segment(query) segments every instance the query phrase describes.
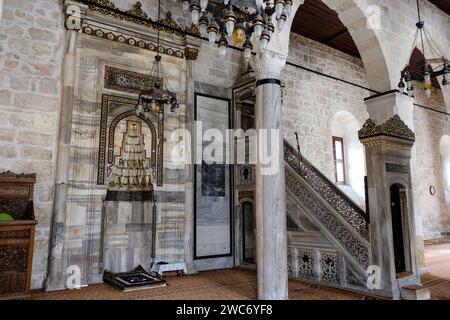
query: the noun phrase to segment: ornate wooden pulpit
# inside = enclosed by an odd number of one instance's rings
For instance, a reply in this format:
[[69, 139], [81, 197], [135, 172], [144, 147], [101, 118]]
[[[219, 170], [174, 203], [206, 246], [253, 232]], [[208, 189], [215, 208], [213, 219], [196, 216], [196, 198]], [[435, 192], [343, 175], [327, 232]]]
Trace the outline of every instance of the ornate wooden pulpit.
[[36, 181], [36, 174], [16, 174], [8, 171], [0, 174], [0, 213], [5, 213], [13, 217], [13, 221], [0, 221], [0, 299], [11, 298], [22, 295], [26, 295], [30, 293], [30, 288], [34, 242], [36, 220], [35, 220], [33, 204], [34, 185]]

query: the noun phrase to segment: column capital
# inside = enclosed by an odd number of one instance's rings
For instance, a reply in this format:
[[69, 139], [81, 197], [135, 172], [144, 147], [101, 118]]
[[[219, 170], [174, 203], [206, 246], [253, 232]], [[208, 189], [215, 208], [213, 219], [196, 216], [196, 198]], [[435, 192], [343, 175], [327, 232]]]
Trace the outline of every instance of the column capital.
[[272, 79], [280, 79], [281, 72], [286, 64], [286, 56], [266, 50], [261, 50], [256, 56], [254, 60], [254, 66], [253, 68], [256, 72], [256, 76], [257, 80]]
[[198, 54], [200, 50], [202, 44], [202, 40], [192, 36], [188, 35], [185, 38], [185, 56], [186, 60], [190, 61], [194, 61], [198, 58]]
[[88, 6], [72, 0], [65, 0], [64, 3], [65, 25], [66, 29], [71, 31], [75, 31], [79, 32], [82, 27], [82, 22], [87, 12]]

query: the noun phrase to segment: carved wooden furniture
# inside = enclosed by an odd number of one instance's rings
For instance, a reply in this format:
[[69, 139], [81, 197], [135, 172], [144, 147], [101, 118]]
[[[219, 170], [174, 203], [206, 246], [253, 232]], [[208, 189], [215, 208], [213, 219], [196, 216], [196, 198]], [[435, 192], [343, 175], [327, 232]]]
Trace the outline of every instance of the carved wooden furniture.
[[0, 222], [0, 299], [6, 299], [29, 294], [30, 288], [34, 242], [36, 220], [34, 215], [33, 202], [34, 185], [36, 181], [36, 174], [16, 174], [9, 172], [0, 173], [0, 212], [4, 212], [9, 214], [14, 217], [14, 221], [8, 222]]

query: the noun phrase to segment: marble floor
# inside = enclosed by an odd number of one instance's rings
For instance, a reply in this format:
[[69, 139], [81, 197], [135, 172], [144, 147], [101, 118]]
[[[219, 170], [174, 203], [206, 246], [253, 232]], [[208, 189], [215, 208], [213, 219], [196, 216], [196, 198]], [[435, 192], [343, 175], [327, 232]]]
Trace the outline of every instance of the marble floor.
[[[34, 300], [156, 300], [251, 300], [256, 299], [256, 273], [251, 270], [239, 268], [204, 272], [197, 275], [180, 277], [170, 276], [165, 278], [170, 286], [155, 289], [124, 293], [105, 284], [92, 285], [82, 289], [47, 293], [39, 292], [34, 292], [30, 298]], [[426, 245], [426, 256], [429, 274], [425, 275], [422, 280], [425, 286], [431, 289], [432, 300], [450, 300], [450, 243], [431, 245]], [[371, 297], [347, 291], [309, 284], [301, 281], [289, 280], [289, 299], [294, 300], [355, 300], [372, 299]]]

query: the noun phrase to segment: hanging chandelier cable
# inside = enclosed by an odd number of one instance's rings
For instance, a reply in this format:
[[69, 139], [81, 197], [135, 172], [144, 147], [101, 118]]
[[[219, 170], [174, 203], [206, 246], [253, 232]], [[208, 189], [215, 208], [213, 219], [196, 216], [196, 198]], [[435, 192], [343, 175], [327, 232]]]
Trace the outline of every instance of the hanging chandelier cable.
[[[139, 93], [137, 105], [135, 107], [137, 116], [143, 114], [147, 120], [151, 112], [158, 114], [164, 111], [165, 106], [169, 107], [172, 113], [173, 112], [180, 107], [175, 94], [170, 87], [169, 81], [162, 64], [162, 57], [160, 53], [160, 41], [161, 43], [160, 33], [161, 27], [157, 26], [157, 43], [155, 60], [150, 71], [150, 77], [152, 80], [152, 88], [145, 88]], [[158, 0], [158, 21], [160, 21], [161, 15], [161, 0]]]

